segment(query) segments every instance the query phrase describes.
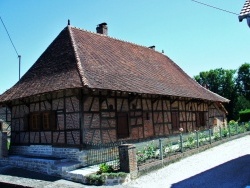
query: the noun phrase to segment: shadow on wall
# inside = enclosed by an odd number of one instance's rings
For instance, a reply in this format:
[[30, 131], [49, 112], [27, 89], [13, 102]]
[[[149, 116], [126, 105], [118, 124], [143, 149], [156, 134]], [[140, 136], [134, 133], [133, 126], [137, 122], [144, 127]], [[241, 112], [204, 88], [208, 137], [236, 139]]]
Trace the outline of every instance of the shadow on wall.
[[[204, 172], [191, 177], [185, 180], [179, 182], [172, 185], [171, 188], [185, 188], [183, 187], [202, 188], [243, 188], [250, 184], [250, 155], [247, 155], [240, 157], [222, 164], [218, 166]], [[205, 162], [210, 159], [204, 159], [204, 163]], [[189, 173], [187, 172], [181, 172], [184, 173]]]

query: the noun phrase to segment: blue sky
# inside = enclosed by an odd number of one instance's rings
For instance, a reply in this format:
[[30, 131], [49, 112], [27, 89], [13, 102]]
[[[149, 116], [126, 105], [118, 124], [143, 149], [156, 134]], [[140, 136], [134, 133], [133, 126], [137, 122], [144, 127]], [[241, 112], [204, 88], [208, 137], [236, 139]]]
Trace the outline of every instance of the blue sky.
[[[239, 23], [237, 15], [231, 14], [197, 4], [190, 0], [99, 0], [44, 0], [40, 1], [28, 0], [0, 0], [0, 15], [6, 26], [18, 52], [22, 57], [21, 75], [23, 75], [34, 63], [67, 24], [67, 20], [70, 19], [71, 25], [80, 28], [95, 32], [96, 25], [103, 22], [108, 22], [108, 35], [123, 40], [146, 46], [156, 45], [156, 51], [162, 51], [184, 70], [186, 73], [192, 77], [202, 71], [218, 68], [231, 69], [236, 69], [242, 64], [246, 62], [250, 62], [250, 30], [245, 21]], [[2, 23], [0, 25], [0, 94], [7, 90], [18, 81], [18, 58], [10, 42]], [[202, 2], [237, 13], [239, 14], [245, 0], [229, 1], [207, 0], [199, 0]]]

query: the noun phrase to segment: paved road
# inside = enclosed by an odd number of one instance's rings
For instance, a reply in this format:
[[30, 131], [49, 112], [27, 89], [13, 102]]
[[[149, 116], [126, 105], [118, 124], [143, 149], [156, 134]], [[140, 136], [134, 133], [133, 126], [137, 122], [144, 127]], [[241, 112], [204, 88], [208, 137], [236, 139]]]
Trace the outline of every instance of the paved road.
[[191, 156], [180, 161], [172, 164], [164, 168], [148, 174], [139, 178], [128, 185], [128, 186], [135, 187], [151, 188], [155, 187], [168, 188], [166, 187], [177, 188], [243, 188], [250, 184], [250, 135], [231, 141], [210, 149], [198, 154]]

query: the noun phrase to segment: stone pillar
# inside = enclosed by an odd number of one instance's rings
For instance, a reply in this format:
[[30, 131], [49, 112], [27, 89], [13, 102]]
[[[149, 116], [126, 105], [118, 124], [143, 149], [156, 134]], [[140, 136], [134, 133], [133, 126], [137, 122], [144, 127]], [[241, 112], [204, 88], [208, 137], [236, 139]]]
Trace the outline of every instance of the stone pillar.
[[132, 179], [137, 177], [138, 170], [137, 166], [136, 153], [136, 147], [134, 145], [130, 144], [124, 144], [120, 146], [119, 145], [119, 150], [120, 166], [120, 170], [127, 173], [130, 173]]
[[8, 155], [7, 140], [7, 132], [0, 131], [0, 158], [7, 157]]

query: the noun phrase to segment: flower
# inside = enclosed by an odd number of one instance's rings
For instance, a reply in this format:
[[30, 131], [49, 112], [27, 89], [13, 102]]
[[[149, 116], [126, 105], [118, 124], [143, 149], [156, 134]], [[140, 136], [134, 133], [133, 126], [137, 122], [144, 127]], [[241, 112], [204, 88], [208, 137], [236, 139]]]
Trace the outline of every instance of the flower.
[[180, 130], [178, 131], [183, 132], [184, 129], [182, 127], [178, 129]]

